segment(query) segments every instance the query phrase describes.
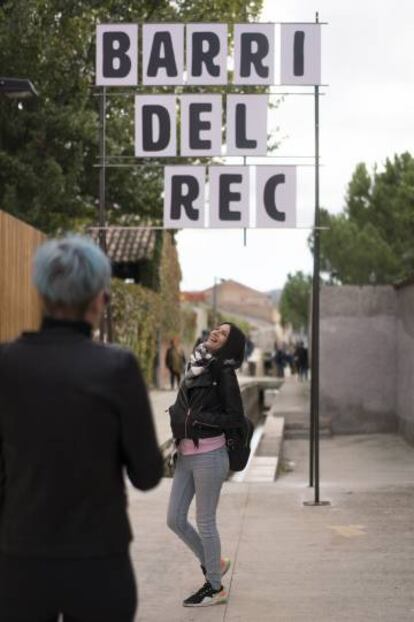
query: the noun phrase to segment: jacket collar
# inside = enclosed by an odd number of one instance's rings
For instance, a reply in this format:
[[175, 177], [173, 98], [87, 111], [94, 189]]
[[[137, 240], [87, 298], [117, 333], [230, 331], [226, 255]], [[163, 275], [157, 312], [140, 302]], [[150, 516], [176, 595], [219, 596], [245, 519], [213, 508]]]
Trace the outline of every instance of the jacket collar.
[[43, 320], [41, 326], [41, 331], [62, 331], [62, 329], [66, 332], [68, 331], [80, 333], [88, 337], [92, 337], [92, 326], [88, 323], [84, 321], [68, 320], [61, 320], [46, 316]]
[[93, 330], [91, 325], [82, 321], [58, 320], [46, 316], [42, 322], [41, 326], [39, 331], [24, 331], [21, 338], [25, 341], [32, 341], [41, 343], [45, 342], [49, 343], [60, 339], [74, 341], [87, 339], [91, 339]]

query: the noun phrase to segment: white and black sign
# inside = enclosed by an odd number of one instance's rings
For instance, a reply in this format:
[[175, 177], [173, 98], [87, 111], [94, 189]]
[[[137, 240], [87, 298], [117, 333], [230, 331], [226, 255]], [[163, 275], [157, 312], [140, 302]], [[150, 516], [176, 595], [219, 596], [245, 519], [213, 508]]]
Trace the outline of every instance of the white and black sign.
[[319, 85], [321, 81], [321, 24], [282, 24], [281, 29], [281, 83], [287, 85]]
[[[209, 205], [207, 217], [209, 228], [248, 228], [251, 220], [251, 213], [250, 172], [253, 167], [245, 166], [231, 166], [224, 165], [208, 167], [208, 185]], [[206, 227], [205, 220], [206, 191], [205, 177], [206, 169], [201, 166], [171, 166], [165, 168], [164, 195], [164, 228]], [[265, 165], [256, 167], [255, 228], [294, 228], [296, 224], [296, 166], [272, 166]]]
[[[267, 123], [269, 96], [265, 94], [230, 94], [224, 99], [220, 94], [135, 95], [135, 156], [139, 158], [180, 156], [191, 158], [222, 156], [267, 156]], [[229, 228], [248, 227], [253, 218], [257, 228], [296, 227], [296, 166], [255, 166], [255, 185], [250, 184], [252, 166], [196, 166], [169, 166], [165, 168], [164, 185], [164, 224], [165, 228], [212, 227]], [[96, 31], [96, 85], [101, 86], [138, 86], [138, 55], [142, 50], [142, 82], [145, 86], [228, 85], [228, 28], [226, 24], [192, 23], [188, 24], [144, 24], [142, 28], [142, 49], [138, 50], [138, 24], [100, 24]], [[275, 64], [275, 24], [250, 24], [234, 24], [234, 62], [233, 83], [237, 85], [266, 86], [274, 84]], [[321, 81], [321, 24], [281, 24], [280, 83], [288, 85], [319, 85]], [[178, 109], [180, 113], [180, 150], [177, 135]], [[252, 194], [255, 202], [255, 215], [251, 214]], [[226, 130], [224, 146], [222, 134], [224, 117]]]
[[294, 228], [296, 225], [296, 166], [274, 166], [264, 165], [256, 167], [256, 227], [261, 228], [270, 228], [279, 227]]
[[227, 118], [226, 131], [227, 155], [236, 156], [265, 156], [267, 153], [267, 122], [269, 98], [267, 95], [227, 95]]
[[234, 28], [234, 83], [242, 85], [244, 84], [255, 85], [270, 85], [274, 83], [274, 43], [275, 33], [273, 24], [236, 24]]
[[101, 86], [134, 86], [138, 84], [138, 26], [134, 24], [114, 24], [112, 25], [98, 25], [96, 31], [96, 85]]
[[184, 82], [184, 24], [143, 24], [143, 85], [182, 85]]
[[[228, 85], [228, 26], [224, 24], [199, 23], [195, 24], [144, 24], [142, 32], [143, 85]], [[107, 24], [96, 26], [96, 85], [101, 86], [134, 86], [138, 84], [138, 26], [134, 24]], [[235, 24], [234, 29], [234, 68], [233, 83], [237, 85], [273, 85], [275, 80], [275, 24]], [[292, 85], [317, 85], [321, 83], [321, 24], [297, 24], [281, 24], [280, 50], [281, 84]]]
[[182, 228], [200, 228], [205, 227], [205, 167], [201, 166], [165, 166], [164, 183], [164, 227], [169, 229]]
[[209, 227], [230, 228], [249, 227], [249, 166], [212, 166], [208, 168], [209, 176]]
[[193, 157], [196, 156], [216, 156], [221, 155], [222, 133], [222, 99], [221, 95], [184, 95], [180, 97], [181, 105], [181, 155]]
[[173, 157], [177, 155], [176, 126], [176, 97], [173, 95], [139, 95], [135, 97], [135, 157]]
[[224, 85], [228, 83], [227, 68], [227, 24], [187, 24], [186, 29], [187, 43], [186, 47], [187, 55], [187, 83], [191, 85]]
[[[176, 127], [176, 115], [178, 100], [175, 95], [137, 95], [135, 99], [135, 157], [173, 157], [177, 155]], [[223, 120], [222, 99], [221, 95], [184, 95], [180, 97], [181, 103], [181, 146], [180, 155], [189, 157], [200, 156], [222, 156], [222, 124]], [[238, 156], [265, 156], [267, 152], [267, 119], [268, 95], [229, 95], [227, 99], [226, 131], [227, 147], [227, 155]]]

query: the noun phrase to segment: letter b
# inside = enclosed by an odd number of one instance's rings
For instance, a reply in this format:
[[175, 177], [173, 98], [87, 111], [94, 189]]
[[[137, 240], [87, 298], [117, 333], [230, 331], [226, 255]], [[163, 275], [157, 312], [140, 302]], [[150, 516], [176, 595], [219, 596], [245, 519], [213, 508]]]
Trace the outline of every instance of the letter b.
[[137, 50], [138, 26], [131, 24], [119, 25], [98, 25], [96, 32], [96, 84], [99, 86], [135, 86], [137, 83]]
[[103, 76], [107, 78], [125, 78], [129, 73], [131, 69], [131, 60], [127, 53], [130, 48], [130, 41], [128, 35], [122, 32], [105, 32], [103, 35]]

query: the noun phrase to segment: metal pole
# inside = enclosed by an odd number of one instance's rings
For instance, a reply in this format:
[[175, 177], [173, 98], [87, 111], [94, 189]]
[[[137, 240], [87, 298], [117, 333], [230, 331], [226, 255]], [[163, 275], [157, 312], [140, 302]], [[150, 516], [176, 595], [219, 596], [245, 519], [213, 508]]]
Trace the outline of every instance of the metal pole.
[[[247, 0], [245, 0], [244, 9], [244, 16], [246, 24], [249, 20], [248, 19], [248, 17]], [[245, 227], [243, 230], [243, 242], [245, 248], [247, 245], [247, 230]], [[246, 166], [246, 162], [247, 160], [245, 155], [243, 158], [243, 165]]]
[[[311, 344], [311, 384], [310, 407], [309, 462], [309, 486], [313, 488], [315, 480], [315, 472], [316, 436], [315, 421], [317, 417], [318, 390], [319, 354], [318, 350], [319, 344], [318, 332], [319, 296], [319, 255], [320, 251], [319, 224], [319, 86], [314, 86], [314, 115], [315, 165], [315, 207], [313, 239], [314, 245], [313, 253], [314, 257], [313, 274], [312, 303]], [[317, 493], [319, 496], [319, 483], [317, 492], [315, 487], [315, 499]], [[318, 22], [318, 14], [316, 14], [316, 22]]]
[[314, 264], [313, 285], [312, 308], [312, 386], [311, 393], [313, 397], [312, 402], [312, 413], [314, 444], [314, 481], [315, 503], [319, 503], [319, 483], [319, 377], [319, 324], [320, 266], [320, 231], [315, 227], [319, 227], [319, 212], [320, 208], [319, 201], [320, 198], [319, 193], [319, 87], [315, 85], [315, 198], [315, 221], [314, 244]]
[[215, 328], [217, 320], [217, 277], [214, 277], [213, 296], [213, 328]]
[[[305, 505], [330, 505], [327, 501], [320, 501], [320, 465], [319, 438], [320, 434], [319, 417], [319, 343], [320, 299], [320, 182], [319, 119], [319, 85], [314, 85], [315, 115], [315, 210], [314, 233], [314, 258], [312, 303], [311, 372], [310, 437], [310, 486], [314, 485], [314, 502], [305, 502]], [[316, 23], [319, 23], [319, 14], [316, 13]]]
[[[102, 87], [100, 95], [99, 126], [99, 155], [100, 159], [99, 182], [99, 210], [98, 214], [99, 232], [99, 245], [103, 252], [107, 255], [106, 230], [106, 87]], [[108, 325], [108, 340], [112, 340], [112, 324], [111, 320], [110, 305], [106, 310], [106, 318], [108, 322], [105, 321], [105, 317], [102, 318], [99, 331], [100, 341], [104, 341], [106, 324]]]
[[100, 99], [100, 107], [99, 142], [99, 155], [100, 159], [99, 184], [99, 212], [98, 216], [99, 228], [99, 244], [102, 250], [106, 253], [106, 168], [106, 87], [102, 87]]

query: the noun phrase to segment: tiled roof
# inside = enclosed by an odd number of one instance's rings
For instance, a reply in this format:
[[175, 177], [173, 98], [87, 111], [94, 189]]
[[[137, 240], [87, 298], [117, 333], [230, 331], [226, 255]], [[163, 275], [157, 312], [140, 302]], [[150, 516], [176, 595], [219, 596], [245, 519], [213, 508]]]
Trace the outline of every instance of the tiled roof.
[[[109, 227], [106, 231], [107, 254], [112, 263], [137, 263], [147, 259], [151, 259], [154, 251], [156, 235], [154, 230], [146, 229], [115, 227]], [[97, 229], [91, 230], [91, 235], [95, 242], [99, 244], [99, 234]]]
[[189, 291], [185, 292], [181, 292], [181, 300], [185, 302], [207, 302], [207, 297], [205, 292], [201, 291]]

